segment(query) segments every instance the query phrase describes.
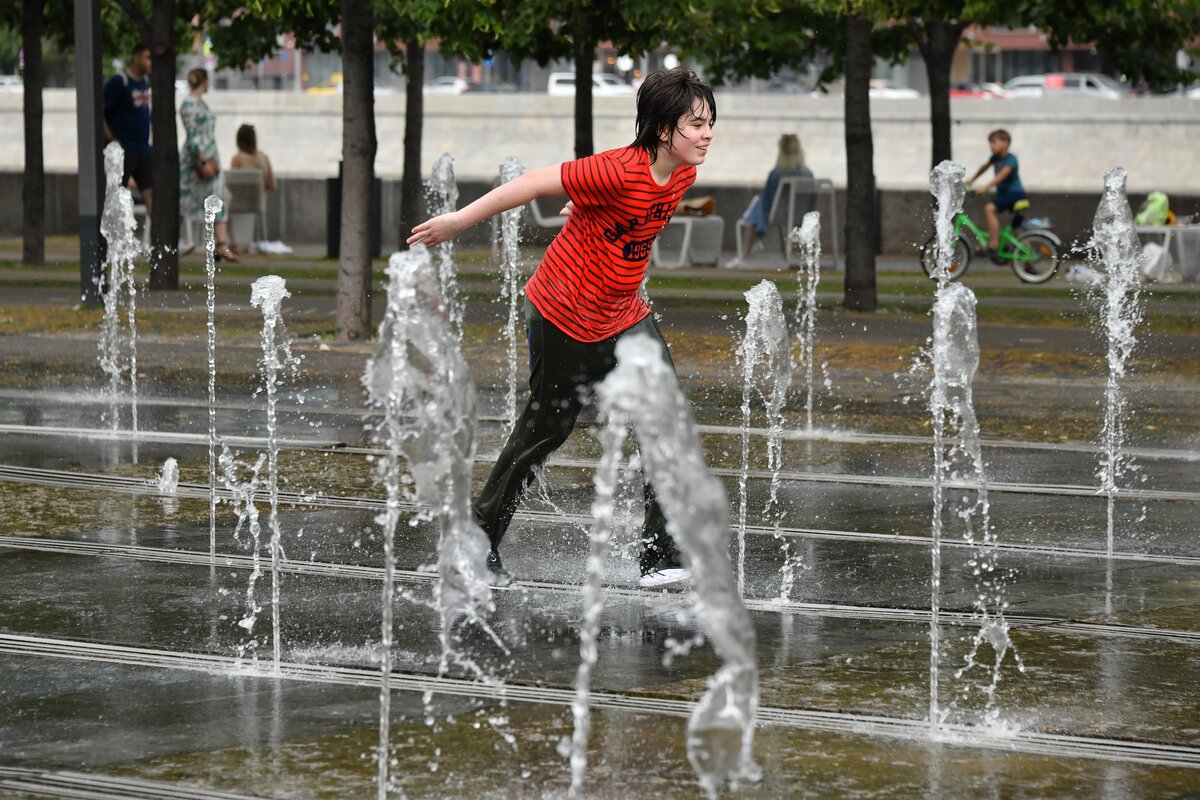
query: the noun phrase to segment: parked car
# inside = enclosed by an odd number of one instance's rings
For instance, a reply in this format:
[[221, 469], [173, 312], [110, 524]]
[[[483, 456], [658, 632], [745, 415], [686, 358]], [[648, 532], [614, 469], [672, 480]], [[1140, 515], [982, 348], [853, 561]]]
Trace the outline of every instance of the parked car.
[[949, 96], [952, 98], [963, 98], [992, 99], [991, 93], [984, 89], [981, 84], [970, 82], [959, 82], [952, 84], [949, 90]]
[[986, 99], [1007, 98], [1011, 95], [1001, 87], [996, 84], [969, 82], [959, 82], [951, 85], [949, 96], [953, 98], [969, 98]]
[[[631, 85], [623, 82], [614, 75], [606, 73], [593, 73], [592, 78], [592, 88], [593, 96], [626, 96], [633, 95], [635, 91]], [[574, 96], [576, 87], [576, 74], [567, 72], [550, 73], [547, 86], [548, 95], [559, 96]]]
[[425, 83], [423, 89], [424, 94], [462, 94], [469, 90], [469, 83], [463, 78], [455, 76], [441, 76]]
[[810, 90], [797, 82], [775, 78], [767, 81], [763, 86], [763, 91], [767, 93], [792, 94], [811, 94]]
[[18, 75], [0, 75], [0, 92], [23, 92], [23, 78]]
[[875, 97], [893, 99], [913, 99], [922, 96], [914, 89], [899, 85], [893, 81], [882, 79], [872, 79], [869, 83], [869, 97]]
[[517, 87], [513, 84], [505, 82], [495, 82], [475, 83], [473, 82], [468, 84], [467, 93], [513, 93], [518, 91]]
[[1005, 89], [1001, 84], [993, 82], [984, 82], [980, 84], [986, 91], [991, 93], [995, 98], [1008, 99], [1012, 97], [1012, 93]]
[[1099, 73], [1049, 73], [1042, 75], [1029, 75], [1015, 77], [1004, 84], [1004, 88], [1011, 93], [1013, 97], [1074, 96], [1095, 97], [1105, 99], [1120, 99], [1131, 96], [1129, 87], [1110, 77]]

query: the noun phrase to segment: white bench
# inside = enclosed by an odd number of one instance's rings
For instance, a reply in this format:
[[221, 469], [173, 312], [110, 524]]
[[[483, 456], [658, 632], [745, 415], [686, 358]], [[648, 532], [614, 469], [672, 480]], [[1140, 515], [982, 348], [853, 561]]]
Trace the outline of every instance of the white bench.
[[[821, 228], [823, 233], [828, 232], [834, 269], [838, 266], [838, 240], [839, 232], [836, 194], [831, 179], [785, 176], [779, 180], [768, 219], [768, 228], [763, 241], [777, 235], [786, 266], [799, 262], [800, 254], [790, 240], [790, 232], [801, 224], [804, 214], [814, 209], [821, 212]], [[737, 254], [743, 253], [743, 222], [739, 219], [736, 229]], [[827, 206], [827, 211], [822, 208], [823, 201]]]
[[[178, 255], [188, 255], [196, 246], [191, 220], [182, 219], [180, 223], [180, 236], [178, 248]], [[149, 248], [151, 240], [151, 231], [150, 218], [144, 203], [138, 203], [133, 206], [133, 213], [135, 220], [139, 220], [142, 227], [142, 242], [144, 247]]]
[[652, 247], [651, 262], [654, 266], [669, 269], [681, 268], [689, 264], [709, 264], [716, 265], [719, 259], [724, 232], [724, 219], [718, 215], [692, 216], [675, 215], [656, 239]]
[[[535, 226], [545, 229], [560, 229], [567, 223], [568, 215], [544, 215], [540, 206], [541, 202], [549, 203], [552, 201], [557, 203], [560, 209], [565, 200], [554, 198], [534, 198], [524, 207], [527, 212], [527, 217]], [[492, 256], [494, 260], [499, 259], [500, 235], [500, 214], [491, 217], [491, 236]], [[499, 185], [497, 181], [494, 185]]]
[[1151, 235], [1163, 235], [1163, 248], [1172, 255], [1182, 280], [1190, 282], [1200, 281], [1200, 225], [1185, 225], [1166, 226], [1135, 226], [1135, 230], [1140, 236]]
[[267, 240], [266, 221], [266, 195], [263, 170], [255, 168], [230, 168], [225, 171], [225, 182], [228, 205], [227, 209], [231, 239], [238, 247], [247, 248], [254, 242]]

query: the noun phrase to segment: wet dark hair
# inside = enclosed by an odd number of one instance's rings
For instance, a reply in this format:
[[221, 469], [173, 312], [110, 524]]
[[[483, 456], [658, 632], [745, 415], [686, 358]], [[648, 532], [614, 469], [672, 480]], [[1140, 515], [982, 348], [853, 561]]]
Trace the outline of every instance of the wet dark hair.
[[236, 144], [239, 150], [249, 154], [253, 154], [257, 152], [256, 132], [252, 124], [243, 124], [238, 129], [236, 135]]
[[690, 113], [696, 100], [700, 100], [708, 107], [713, 125], [716, 121], [717, 111], [712, 89], [691, 70], [684, 67], [677, 67], [671, 70], [651, 72], [638, 90], [634, 146], [642, 147], [648, 153], [651, 163], [655, 163], [664, 133], [668, 138], [677, 126], [679, 118]]
[[988, 141], [994, 141], [998, 140], [1011, 143], [1011, 136], [1005, 129], [998, 129], [989, 133], [988, 137]]
[[143, 42], [138, 42], [133, 47], [131, 55], [135, 57], [142, 52], [149, 52], [150, 48]]

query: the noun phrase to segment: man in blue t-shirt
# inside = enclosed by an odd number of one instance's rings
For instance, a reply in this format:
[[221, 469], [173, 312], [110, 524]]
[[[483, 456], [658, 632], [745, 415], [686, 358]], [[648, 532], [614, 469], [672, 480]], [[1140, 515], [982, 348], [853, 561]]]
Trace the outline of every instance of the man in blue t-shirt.
[[1011, 143], [1011, 136], [1006, 130], [1000, 129], [991, 132], [987, 138], [993, 154], [967, 182], [968, 187], [990, 167], [994, 167], [995, 174], [992, 180], [984, 186], [971, 189], [976, 193], [983, 193], [996, 186], [996, 195], [985, 207], [989, 233], [988, 246], [988, 254], [994, 263], [1005, 264], [1006, 262], [998, 257], [997, 250], [999, 244], [1000, 226], [998, 212], [1012, 210], [1017, 201], [1028, 198], [1020, 179], [1018, 160], [1009, 150]]
[[114, 76], [106, 82], [103, 92], [104, 116], [104, 133], [106, 141], [116, 140], [125, 152], [123, 185], [128, 185], [131, 176], [143, 197], [148, 213], [151, 209], [153, 178], [151, 168], [151, 114], [149, 76], [151, 69], [151, 56], [149, 47], [139, 42], [133, 49], [131, 63], [125, 73]]

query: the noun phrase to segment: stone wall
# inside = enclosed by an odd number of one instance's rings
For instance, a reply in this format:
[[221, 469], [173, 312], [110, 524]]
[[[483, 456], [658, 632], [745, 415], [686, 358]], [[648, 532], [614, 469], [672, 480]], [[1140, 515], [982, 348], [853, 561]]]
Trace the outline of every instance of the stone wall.
[[[326, 213], [327, 181], [323, 178], [281, 178], [278, 192], [268, 193], [267, 223], [269, 236], [288, 242], [325, 242], [327, 232]], [[894, 255], [914, 254], [918, 245], [929, 237], [932, 227], [930, 196], [925, 189], [881, 189], [879, 221], [881, 252]], [[1090, 234], [1091, 222], [1101, 195], [1098, 188], [1093, 192], [1036, 192], [1031, 195], [1033, 206], [1028, 216], [1049, 217], [1064, 242], [1085, 241]], [[47, 230], [48, 234], [77, 233], [78, 200], [75, 174], [47, 174]], [[715, 198], [718, 212], [726, 219], [724, 249], [732, 253], [735, 246], [734, 220], [738, 219], [757, 189], [751, 187], [698, 184], [688, 196], [710, 195]], [[9, 172], [0, 172], [0, 197], [14, 198], [13, 202], [0, 204], [0, 236], [20, 236], [22, 175]], [[382, 205], [384, 251], [396, 248], [400, 189], [399, 180], [383, 180]], [[1200, 214], [1200, 193], [1171, 196], [1172, 208], [1183, 214]], [[460, 207], [476, 199], [491, 187], [491, 182], [464, 181], [460, 183]], [[490, 240], [490, 226], [485, 222], [458, 238], [463, 246], [486, 246]], [[524, 236], [529, 242], [546, 243], [554, 232], [526, 225]], [[969, 198], [967, 209], [981, 225], [984, 221], [981, 198]], [[837, 190], [839, 224], [844, 224], [844, 190]], [[832, 246], [828, 222], [824, 224], [823, 238], [826, 251]], [[1131, 193], [1130, 200], [1135, 209], [1144, 199], [1144, 193]], [[845, 252], [839, 231], [839, 251]]]
[[[1117, 164], [1129, 168], [1131, 191], [1194, 192], [1200, 168], [1200, 101], [1171, 97], [1106, 101], [1091, 99], [953, 100], [955, 156], [972, 171], [987, 158], [986, 132], [1001, 126], [1011, 131], [1026, 187], [1035, 192], [1098, 192], [1104, 171]], [[453, 154], [460, 180], [492, 181], [505, 157], [513, 154], [529, 167], [559, 162], [573, 156], [573, 98], [532, 94], [470, 94], [459, 96], [426, 96], [423, 162], [427, 168], [443, 151]], [[778, 135], [784, 132], [799, 133], [814, 173], [844, 185], [845, 170], [841, 97], [718, 93], [718, 121], [713, 149], [700, 174], [699, 187], [758, 187], [774, 162]], [[212, 93], [206, 98], [218, 117], [218, 141], [226, 164], [233, 153], [236, 128], [243, 123], [255, 124], [261, 148], [271, 156], [281, 177], [313, 178], [336, 176], [341, 147], [340, 96], [231, 91]], [[881, 189], [925, 189], [930, 147], [927, 99], [872, 101], [876, 180]], [[77, 169], [73, 91], [46, 91], [44, 133], [47, 171], [69, 173]], [[378, 139], [377, 173], [385, 179], [398, 178], [402, 170], [404, 96], [383, 94], [375, 99]], [[634, 99], [604, 97], [595, 99], [595, 140], [598, 149], [623, 145], [633, 139]], [[21, 93], [0, 93], [0, 172], [19, 172], [23, 166]]]

